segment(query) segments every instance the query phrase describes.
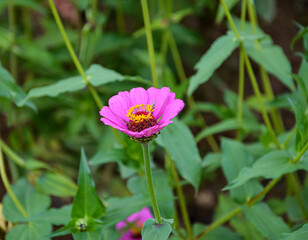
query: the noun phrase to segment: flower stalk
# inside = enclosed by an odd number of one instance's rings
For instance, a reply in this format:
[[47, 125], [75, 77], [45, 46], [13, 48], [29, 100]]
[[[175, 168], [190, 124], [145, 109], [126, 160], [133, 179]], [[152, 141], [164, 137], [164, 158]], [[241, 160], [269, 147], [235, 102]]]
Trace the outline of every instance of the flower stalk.
[[10, 186], [10, 185], [5, 169], [5, 167], [2, 152], [2, 144], [0, 144], [0, 170], [1, 178], [3, 182], [5, 188], [7, 192], [13, 201], [15, 205], [24, 217], [27, 218], [28, 216], [27, 212], [25, 210], [15, 195]]
[[162, 223], [162, 221], [160, 213], [158, 206], [157, 200], [155, 194], [153, 181], [151, 168], [150, 161], [150, 154], [149, 147], [150, 147], [149, 143], [144, 143], [146, 144], [141, 144], [143, 152], [144, 162], [146, 179], [150, 197], [153, 209], [157, 224], [161, 225]]

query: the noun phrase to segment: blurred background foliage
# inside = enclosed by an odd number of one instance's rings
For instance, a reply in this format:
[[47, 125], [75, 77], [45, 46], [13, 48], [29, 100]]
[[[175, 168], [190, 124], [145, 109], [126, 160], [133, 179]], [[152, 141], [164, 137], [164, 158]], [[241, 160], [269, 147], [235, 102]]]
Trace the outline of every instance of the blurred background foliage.
[[[13, 183], [24, 175], [43, 193], [52, 196], [52, 205], [58, 207], [70, 202], [76, 191], [76, 183], [81, 147], [84, 147], [93, 169], [93, 173], [99, 194], [107, 199], [111, 196], [126, 196], [130, 194], [122, 179], [126, 179], [142, 169], [142, 151], [139, 145], [130, 143], [124, 135], [126, 149], [121, 148], [110, 128], [103, 126], [94, 101], [86, 88], [73, 63], [49, 8], [48, 1], [42, 0], [0, 0], [0, 53], [1, 57], [0, 74], [0, 124], [2, 147], [8, 146], [20, 156], [6, 154], [12, 161], [8, 162], [7, 168]], [[119, 91], [126, 90], [139, 86], [150, 87], [151, 75], [141, 8], [137, 0], [53, 0], [63, 21], [69, 39], [83, 67], [91, 77], [91, 82], [96, 88], [104, 104], [108, 104], [108, 99]], [[223, 10], [218, 1], [212, 0], [175, 0], [172, 6], [167, 6], [170, 1], [156, 0], [149, 0], [149, 5], [156, 56], [157, 68], [160, 86], [168, 86], [177, 94], [177, 98], [188, 99], [186, 94], [188, 83], [186, 76], [190, 77], [195, 73], [194, 66], [215, 40], [226, 32], [227, 26]], [[198, 86], [193, 96], [199, 103], [193, 108], [186, 108], [182, 117], [197, 137], [199, 152], [208, 159], [203, 161], [204, 166], [211, 165], [202, 172], [202, 179], [212, 183], [204, 186], [202, 182], [198, 198], [193, 199], [193, 187], [185, 186], [192, 221], [211, 222], [217, 202], [218, 192], [226, 183], [220, 170], [215, 171], [220, 164], [222, 155], [204, 155], [210, 151], [210, 147], [204, 138], [214, 133], [216, 140], [220, 142], [221, 132], [226, 136], [234, 138], [236, 126], [232, 120], [236, 115], [238, 68], [238, 50], [217, 70], [208, 83]], [[294, 73], [297, 73], [301, 63], [301, 56], [308, 57], [307, 37], [302, 45], [302, 39], [307, 33], [307, 29], [299, 25], [308, 26], [308, 5], [306, 0], [287, 1], [263, 0], [255, 0], [256, 8], [261, 29], [272, 38], [273, 42], [281, 47], [289, 60]], [[250, 120], [245, 141], [249, 142], [260, 138], [265, 144], [268, 138], [261, 125], [255, 128], [261, 118], [251, 87], [247, 85], [245, 89], [246, 102], [243, 114]], [[270, 77], [275, 95], [283, 95], [276, 102], [276, 106], [285, 106], [286, 87], [274, 77]], [[227, 125], [217, 126], [209, 132], [201, 132], [202, 126], [195, 116], [196, 111], [203, 112], [202, 116], [210, 127], [223, 120], [230, 120]], [[288, 130], [295, 124], [295, 116], [288, 111], [289, 106], [282, 111], [283, 121]], [[240, 0], [228, 0], [228, 6], [235, 17], [240, 15]], [[160, 167], [164, 167], [163, 152], [158, 145], [154, 154], [155, 161]], [[65, 81], [58, 86], [52, 85], [60, 81]], [[179, 55], [183, 65], [182, 69], [179, 62]], [[157, 140], [161, 147], [164, 143]], [[219, 198], [219, 202], [228, 200]], [[202, 215], [197, 209], [203, 209]], [[2, 187], [1, 197], [5, 192]]]

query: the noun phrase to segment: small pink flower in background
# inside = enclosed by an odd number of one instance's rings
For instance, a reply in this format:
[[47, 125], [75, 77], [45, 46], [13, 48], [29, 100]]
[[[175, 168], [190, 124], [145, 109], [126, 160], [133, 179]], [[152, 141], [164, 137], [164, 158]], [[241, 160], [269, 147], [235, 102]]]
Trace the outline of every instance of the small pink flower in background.
[[154, 139], [163, 128], [173, 122], [171, 119], [175, 117], [184, 107], [184, 102], [179, 99], [175, 99], [175, 93], [172, 93], [168, 87], [164, 87], [159, 89], [152, 87], [146, 90], [143, 88], [139, 87], [137, 88], [133, 88], [129, 93], [128, 91], [120, 92], [109, 99], [109, 107], [105, 106], [101, 109], [100, 114], [102, 116], [101, 120], [104, 124], [109, 125], [130, 136], [131, 139], [137, 142], [146, 142]]
[[122, 221], [116, 224], [116, 228], [121, 234], [121, 238], [118, 240], [142, 240], [141, 233], [143, 225], [145, 221], [153, 217], [149, 209], [150, 208], [145, 207], [140, 211], [131, 215], [124, 221]]

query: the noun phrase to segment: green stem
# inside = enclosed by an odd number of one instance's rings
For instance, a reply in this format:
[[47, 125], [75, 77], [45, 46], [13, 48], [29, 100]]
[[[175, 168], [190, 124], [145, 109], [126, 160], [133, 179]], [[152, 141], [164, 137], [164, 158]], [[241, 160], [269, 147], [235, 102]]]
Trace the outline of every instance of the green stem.
[[[240, 127], [242, 124], [242, 118], [244, 95], [244, 80], [245, 68], [243, 52], [244, 51], [240, 50], [239, 63], [239, 77], [238, 96], [239, 94], [238, 101], [238, 113], [237, 111], [238, 123]], [[241, 11], [241, 31], [244, 31], [245, 27], [246, 10], [247, 0], [242, 0]], [[240, 134], [238, 134], [239, 137]]]
[[96, 21], [97, 14], [98, 4], [98, 0], [92, 0], [92, 6], [91, 4], [92, 10], [92, 20], [94, 24]]
[[[49, 0], [50, 7], [58, 27], [63, 38], [67, 48], [76, 67], [78, 71], [83, 78], [91, 94], [99, 109], [103, 108], [103, 103], [94, 87], [91, 84], [80, 62], [77, 57], [75, 52], [69, 40], [61, 20], [54, 4], [53, 0]], [[112, 130], [123, 147], [127, 145], [118, 133], [116, 129], [112, 128]]]
[[8, 3], [8, 11], [9, 23], [9, 27], [11, 34], [12, 39], [11, 42], [10, 62], [10, 70], [15, 81], [17, 81], [18, 77], [18, 68], [17, 57], [14, 52], [13, 49], [15, 47], [16, 41], [16, 23], [14, 5], [14, 0], [9, 0]]
[[0, 147], [0, 170], [1, 178], [2, 180], [4, 185], [7, 192], [10, 196], [16, 206], [24, 217], [27, 218], [28, 216], [27, 212], [25, 210], [15, 195], [10, 186], [10, 184], [8, 178], [6, 174], [4, 162], [2, 153], [1, 144]]
[[231, 211], [231, 212], [220, 219], [216, 221], [210, 225], [200, 234], [196, 237], [196, 240], [201, 240], [204, 236], [218, 227], [222, 225], [228, 221], [242, 211], [240, 207], [239, 207]]
[[155, 54], [153, 41], [152, 36], [150, 20], [149, 11], [148, 7], [147, 0], [141, 0], [142, 9], [144, 22], [146, 34], [147, 43], [149, 56], [150, 58], [151, 71], [152, 75], [152, 79], [154, 87], [158, 88], [158, 82], [156, 70], [155, 59]]
[[244, 74], [245, 70], [244, 59], [244, 54], [242, 50], [240, 50], [239, 63], [239, 80], [238, 95], [239, 93], [238, 102], [238, 113], [237, 111], [238, 123], [240, 127], [242, 124], [242, 114], [243, 110], [244, 92]]
[[250, 62], [248, 57], [242, 44], [241, 45], [241, 49], [243, 49], [244, 58], [246, 66], [246, 68], [250, 77], [251, 83], [253, 87], [255, 93], [257, 97], [261, 110], [264, 121], [266, 125], [273, 140], [277, 146], [278, 149], [281, 149], [281, 146], [272, 127], [271, 123], [266, 111], [265, 106], [263, 102], [259, 87]]
[[233, 20], [229, 10], [228, 9], [226, 5], [224, 0], [220, 0], [221, 3], [224, 9], [226, 17], [227, 17], [228, 21], [229, 22], [232, 29], [235, 35], [239, 40], [240, 38], [240, 36], [236, 27]]
[[[273, 91], [268, 74], [262, 65], [260, 65], [260, 73], [263, 87], [266, 95], [269, 100], [270, 100], [274, 99], [274, 95]], [[274, 127], [277, 132], [280, 133], [284, 132], [284, 127], [282, 119], [280, 112], [275, 110], [276, 109], [271, 109], [270, 111], [271, 119], [272, 117]], [[252, 2], [248, 0], [248, 12], [250, 21], [252, 26], [252, 30], [254, 35], [257, 35], [257, 28], [258, 24], [257, 17], [255, 12], [255, 8]], [[257, 48], [261, 48], [259, 41], [260, 40], [256, 40], [255, 43]]]
[[123, 11], [122, 6], [121, 0], [116, 0], [116, 21], [119, 34], [120, 33], [125, 33], [125, 23]]
[[194, 239], [190, 221], [188, 213], [184, 196], [182, 188], [180, 184], [180, 180], [172, 159], [168, 156], [167, 157], [167, 162], [168, 160], [170, 164], [169, 165], [171, 169], [172, 176], [174, 181], [177, 192], [180, 207], [184, 221], [185, 226], [187, 231], [188, 238], [191, 240], [193, 240]]
[[187, 79], [181, 59], [176, 42], [173, 35], [171, 31], [169, 29], [169, 42], [170, 48], [173, 58], [178, 75], [181, 82], [183, 82]]
[[152, 173], [150, 163], [150, 152], [149, 150], [150, 144], [148, 143], [144, 144], [142, 144], [143, 155], [144, 159], [145, 171], [149, 193], [151, 200], [153, 209], [157, 224], [162, 224], [162, 221], [155, 194], [152, 176]]
[[73, 61], [78, 71], [83, 78], [90, 91], [91, 94], [95, 101], [97, 105], [100, 109], [104, 106], [96, 91], [91, 84], [80, 62], [77, 57], [75, 52], [69, 40], [61, 20], [54, 4], [53, 0], [49, 0], [50, 7], [58, 27], [64, 40], [64, 41]]
[[297, 163], [305, 153], [308, 149], [308, 141], [306, 144], [296, 157], [292, 160], [293, 163]]
[[297, 173], [290, 173], [289, 176], [290, 181], [292, 185], [292, 189], [294, 192], [299, 206], [301, 210], [306, 221], [308, 221], [308, 212], [306, 208], [303, 200], [301, 194], [301, 188], [299, 180], [295, 175]]
[[4, 143], [2, 139], [0, 139], [0, 148], [2, 148], [2, 149], [7, 156], [15, 163], [19, 166], [23, 168], [25, 168], [26, 165], [23, 159], [20, 157], [14, 152]]

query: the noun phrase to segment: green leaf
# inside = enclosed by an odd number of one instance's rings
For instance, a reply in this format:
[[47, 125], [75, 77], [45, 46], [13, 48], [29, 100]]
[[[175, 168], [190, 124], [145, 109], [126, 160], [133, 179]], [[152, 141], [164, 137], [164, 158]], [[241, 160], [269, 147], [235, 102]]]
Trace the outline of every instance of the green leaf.
[[273, 151], [267, 154], [256, 161], [251, 167], [247, 167], [243, 169], [235, 179], [233, 179], [225, 189], [231, 189], [236, 188], [244, 184], [248, 181], [255, 178], [259, 177], [263, 177], [267, 179], [274, 179], [279, 177], [284, 174], [296, 171], [302, 167], [300, 164], [294, 164], [289, 161], [293, 158], [287, 152], [283, 151], [277, 151]]
[[197, 87], [208, 80], [219, 66], [227, 59], [234, 50], [238, 47], [240, 42], [232, 36], [228, 35], [224, 35], [219, 38], [213, 43], [208, 51], [204, 54], [200, 60], [195, 66], [197, 73], [191, 77], [188, 90], [188, 95], [191, 96], [193, 92], [197, 89]]
[[[154, 182], [155, 195], [159, 204], [161, 213], [163, 217], [168, 218], [172, 218], [174, 215], [175, 206], [174, 205], [174, 198], [172, 190], [168, 183], [168, 179], [163, 171], [159, 170], [160, 171], [153, 171], [152, 176], [153, 174], [153, 184]], [[129, 180], [127, 184], [128, 189], [135, 195], [137, 195], [141, 194], [149, 199], [150, 202], [150, 197], [148, 192], [147, 183], [145, 178], [140, 176], [141, 177], [134, 177], [130, 179]], [[160, 187], [163, 186], [165, 187]]]
[[155, 219], [148, 219], [144, 224], [142, 230], [142, 239], [151, 240], [167, 240], [172, 230], [172, 228], [170, 224], [165, 221], [163, 221], [161, 225], [157, 225]]
[[81, 154], [81, 161], [79, 170], [78, 181], [78, 189], [73, 203], [71, 215], [72, 218], [83, 218], [87, 217], [98, 218], [102, 217], [105, 213], [105, 207], [102, 203], [97, 194], [95, 190], [95, 184], [91, 176], [90, 170], [88, 166], [86, 157], [83, 148]]
[[238, 233], [242, 236], [243, 236], [245, 240], [265, 240], [265, 239], [251, 223], [244, 218], [236, 217], [232, 219], [231, 218], [230, 224], [235, 230]]
[[35, 222], [35, 223], [22, 224], [14, 226], [7, 234], [5, 239], [8, 240], [49, 240], [51, 239], [47, 236], [51, 233], [52, 228], [51, 224], [47, 223], [39, 223]]
[[214, 124], [203, 129], [196, 137], [196, 141], [198, 142], [210, 135], [211, 135], [227, 131], [232, 130], [238, 129], [239, 127], [239, 125], [237, 119], [228, 119], [215, 124]]
[[[225, 12], [222, 4], [219, 4], [219, 5], [216, 16], [215, 23], [217, 24], [221, 23], [221, 22], [223, 19], [225, 15]], [[225, 1], [226, 5], [229, 10], [230, 12], [234, 6], [240, 1], [238, 0], [227, 0], [229, 1]]]
[[280, 235], [283, 233], [290, 232], [290, 229], [286, 223], [279, 217], [273, 214], [269, 207], [264, 203], [258, 203], [251, 207], [245, 206], [242, 207], [244, 214], [248, 220], [252, 223], [263, 236], [271, 240], [278, 240]]
[[[230, 184], [238, 175], [243, 168], [251, 166], [253, 162], [253, 158], [249, 152], [248, 152], [243, 144], [234, 140], [224, 138], [222, 141], [222, 168], [225, 176]], [[253, 180], [245, 183], [245, 185], [235, 189], [231, 189], [231, 196], [235, 199], [240, 202], [245, 202], [247, 198], [251, 198], [256, 195], [262, 190], [262, 186], [255, 180]]]
[[197, 146], [195, 142], [192, 134], [189, 128], [185, 124], [178, 120], [174, 120], [174, 122], [168, 126], [163, 130], [161, 135], [157, 141], [160, 145], [166, 149], [173, 160], [182, 177], [192, 184], [197, 191], [200, 181], [201, 173], [201, 158]]
[[285, 85], [291, 89], [294, 89], [294, 84], [291, 75], [292, 71], [291, 66], [288, 60], [283, 51], [280, 47], [273, 45], [268, 45], [270, 46], [265, 46], [258, 48], [255, 46], [250, 48], [246, 48], [248, 54], [255, 62], [264, 67], [267, 71], [275, 76]]
[[307, 239], [308, 231], [308, 224], [303, 225], [300, 229], [299, 229], [291, 233], [286, 233], [282, 234], [282, 236], [278, 239], [283, 240], [305, 240]]
[[47, 195], [49, 195], [61, 197], [68, 197], [75, 196], [77, 188], [76, 184], [70, 179], [67, 177], [63, 175], [58, 173], [47, 172], [43, 174], [36, 180], [36, 187], [43, 193]]
[[71, 216], [71, 212], [72, 206], [70, 205], [66, 205], [68, 206], [64, 206], [58, 209], [54, 208], [52, 208], [41, 214], [36, 215], [28, 218], [32, 222], [40, 222], [45, 221], [52, 224], [57, 225], [64, 225], [68, 223], [71, 219], [70, 214]]
[[[60, 94], [67, 92], [73, 92], [78, 91], [85, 88], [86, 84], [81, 76], [72, 77], [62, 80], [58, 81], [57, 83], [42, 87], [36, 88], [30, 90], [26, 97], [20, 104], [24, 104], [27, 100], [41, 97], [45, 96], [54, 97], [58, 96]], [[126, 80], [141, 83], [149, 84], [151, 83], [141, 78], [142, 77], [126, 76], [122, 75], [112, 70], [103, 67], [97, 64], [93, 64], [86, 72], [88, 79], [93, 86], [99, 86], [113, 82], [118, 81], [122, 81]]]
[[[29, 217], [39, 214], [47, 210], [50, 204], [50, 198], [37, 192], [35, 188], [29, 184], [26, 179], [20, 179], [13, 187], [12, 185], [12, 190], [22, 206], [25, 210]], [[6, 219], [7, 220], [13, 222], [24, 222], [28, 220], [21, 213], [11, 198], [7, 193], [3, 200], [3, 213]]]
[[[3, 97], [9, 100], [14, 102], [17, 106], [20, 106], [19, 102], [23, 99], [25, 98], [25, 94], [21, 88], [17, 85], [16, 84], [12, 76], [11, 75], [0, 63], [0, 97]], [[35, 106], [30, 102], [25, 102], [26, 106], [27, 106], [35, 110]]]

